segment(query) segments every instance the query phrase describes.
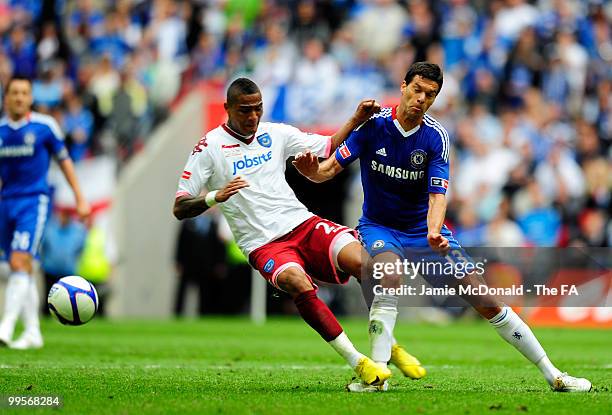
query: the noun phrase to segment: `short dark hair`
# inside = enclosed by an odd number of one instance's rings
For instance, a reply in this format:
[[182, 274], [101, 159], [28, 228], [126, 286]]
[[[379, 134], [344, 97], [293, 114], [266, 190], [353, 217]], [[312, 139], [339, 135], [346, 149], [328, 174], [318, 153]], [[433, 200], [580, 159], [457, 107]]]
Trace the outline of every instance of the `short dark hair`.
[[238, 78], [232, 82], [228, 88], [227, 92], [226, 101], [228, 105], [232, 105], [236, 100], [238, 96], [254, 94], [260, 92], [259, 87], [251, 80], [247, 78]]
[[438, 92], [441, 90], [443, 83], [443, 74], [441, 68], [436, 64], [428, 62], [417, 62], [412, 64], [405, 76], [404, 81], [408, 84], [412, 81], [415, 76], [418, 75], [422, 77], [433, 81], [437, 83], [439, 87]]
[[32, 81], [31, 79], [24, 76], [14, 76], [8, 81], [4, 89], [4, 94], [6, 95], [11, 85], [14, 81], [25, 81], [29, 83], [31, 88], [32, 86]]

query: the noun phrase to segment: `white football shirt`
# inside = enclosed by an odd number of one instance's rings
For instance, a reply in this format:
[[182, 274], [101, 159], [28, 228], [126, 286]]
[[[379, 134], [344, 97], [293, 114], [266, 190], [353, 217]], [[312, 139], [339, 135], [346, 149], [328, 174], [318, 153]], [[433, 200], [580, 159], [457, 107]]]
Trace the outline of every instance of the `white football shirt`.
[[219, 206], [227, 220], [238, 245], [247, 256], [255, 249], [288, 233], [297, 226], [314, 215], [297, 198], [285, 179], [286, 159], [308, 150], [320, 157], [328, 158], [331, 148], [331, 137], [303, 132], [296, 128], [285, 124], [261, 122], [252, 141], [248, 144], [242, 141], [224, 124], [207, 133], [198, 143], [190, 155], [180, 180], [176, 197], [185, 195], [198, 196], [205, 188], [209, 190], [220, 190], [236, 176], [241, 176], [250, 184]]

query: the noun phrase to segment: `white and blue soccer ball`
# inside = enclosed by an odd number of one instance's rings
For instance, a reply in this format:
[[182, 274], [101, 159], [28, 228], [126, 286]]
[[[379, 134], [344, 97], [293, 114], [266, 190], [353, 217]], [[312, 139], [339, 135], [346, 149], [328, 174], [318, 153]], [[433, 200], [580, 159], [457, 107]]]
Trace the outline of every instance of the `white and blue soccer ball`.
[[84, 324], [93, 318], [98, 308], [98, 295], [93, 285], [85, 279], [79, 276], [68, 276], [60, 279], [52, 286], [49, 292], [47, 302], [51, 314], [63, 324], [68, 325], [80, 325]]

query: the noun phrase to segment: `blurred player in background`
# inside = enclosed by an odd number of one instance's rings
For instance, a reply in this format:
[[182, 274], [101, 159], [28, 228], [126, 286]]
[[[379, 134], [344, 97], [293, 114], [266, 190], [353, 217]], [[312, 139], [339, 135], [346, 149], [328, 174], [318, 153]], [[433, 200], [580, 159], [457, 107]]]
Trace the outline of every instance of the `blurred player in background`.
[[[32, 274], [33, 260], [37, 255], [49, 209], [49, 187], [46, 179], [52, 155], [58, 160], [61, 169], [75, 195], [77, 212], [82, 218], [88, 216], [91, 210], [80, 190], [72, 162], [65, 147], [61, 130], [52, 117], [31, 111], [32, 99], [32, 83], [26, 78], [13, 78], [7, 83], [4, 102], [6, 114], [0, 121], [0, 179], [2, 183], [0, 194], [0, 261], [9, 260], [10, 270], [3, 315], [0, 324], [0, 345], [18, 349], [38, 348], [44, 346], [40, 330], [38, 312], [39, 298], [35, 281]], [[21, 315], [25, 328], [21, 337], [13, 342], [12, 337], [17, 320]]]
[[[174, 215], [179, 219], [197, 216], [217, 203], [225, 216], [240, 248], [268, 282], [290, 295], [303, 319], [346, 360], [365, 384], [381, 384], [392, 374], [386, 366], [379, 365], [357, 351], [328, 307], [317, 296], [313, 278], [330, 283], [345, 283], [351, 275], [360, 275], [362, 248], [351, 229], [314, 215], [299, 201], [285, 179], [285, 163], [288, 158], [309, 149], [321, 157], [328, 157], [354, 128], [367, 120], [375, 111], [374, 100], [361, 102], [353, 117], [331, 137], [305, 133], [289, 125], [260, 122], [263, 112], [262, 95], [257, 85], [249, 79], [239, 78], [228, 87], [225, 107], [229, 121], [209, 132], [198, 142], [190, 156], [180, 179], [174, 207]], [[199, 196], [205, 187], [209, 191], [203, 196]]]
[[[426, 113], [436, 98], [443, 84], [443, 73], [435, 63], [417, 62], [410, 67], [401, 86], [401, 100], [398, 107], [384, 109], [354, 131], [331, 157], [319, 164], [317, 157], [309, 152], [296, 158], [294, 164], [298, 170], [312, 181], [321, 182], [332, 178], [359, 157], [364, 198], [363, 211], [358, 228], [364, 244], [374, 261], [382, 264], [395, 263], [406, 257], [408, 250], [429, 248], [437, 254], [435, 259], [454, 262], [467, 261], [469, 257], [444, 224], [446, 208], [446, 192], [449, 181], [449, 152], [450, 146], [448, 134], [442, 125]], [[494, 299], [479, 297], [465, 297], [478, 312], [491, 323], [500, 336], [512, 345], [538, 368], [555, 391], [589, 392], [592, 383], [585, 379], [572, 377], [560, 371], [551, 363], [542, 347], [530, 329], [511, 308]], [[394, 360], [394, 350], [397, 346], [393, 334], [397, 313], [398, 296], [379, 294], [374, 298], [370, 311], [371, 358], [382, 365]], [[385, 275], [380, 283], [387, 288], [399, 287], [401, 280], [399, 275]], [[372, 386], [355, 383], [348, 386], [355, 391], [371, 390]], [[461, 284], [481, 284], [471, 276], [461, 279]]]

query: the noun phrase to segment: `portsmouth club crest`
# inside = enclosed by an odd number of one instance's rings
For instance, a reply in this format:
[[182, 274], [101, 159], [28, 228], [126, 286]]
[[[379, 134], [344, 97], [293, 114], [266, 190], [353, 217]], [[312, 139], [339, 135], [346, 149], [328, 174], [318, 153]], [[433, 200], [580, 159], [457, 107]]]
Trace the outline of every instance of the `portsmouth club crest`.
[[410, 163], [413, 168], [417, 170], [420, 170], [424, 168], [425, 163], [427, 159], [427, 153], [421, 149], [417, 149], [417, 150], [412, 151], [410, 155]]
[[267, 148], [271, 147], [272, 141], [270, 135], [267, 133], [266, 133], [259, 135], [257, 138], [258, 143], [262, 146], [266, 148]]

